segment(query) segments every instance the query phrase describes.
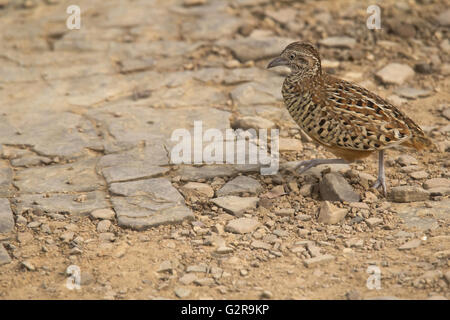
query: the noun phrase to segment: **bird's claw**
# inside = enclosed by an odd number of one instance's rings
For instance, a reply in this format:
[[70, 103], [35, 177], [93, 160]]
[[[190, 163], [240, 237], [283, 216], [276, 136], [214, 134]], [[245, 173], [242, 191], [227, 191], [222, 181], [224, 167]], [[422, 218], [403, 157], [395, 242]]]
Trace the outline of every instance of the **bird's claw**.
[[387, 191], [386, 182], [385, 184], [385, 179], [382, 177], [378, 177], [376, 181], [373, 185], [372, 188], [377, 189], [381, 186], [383, 191], [383, 194], [386, 198]]

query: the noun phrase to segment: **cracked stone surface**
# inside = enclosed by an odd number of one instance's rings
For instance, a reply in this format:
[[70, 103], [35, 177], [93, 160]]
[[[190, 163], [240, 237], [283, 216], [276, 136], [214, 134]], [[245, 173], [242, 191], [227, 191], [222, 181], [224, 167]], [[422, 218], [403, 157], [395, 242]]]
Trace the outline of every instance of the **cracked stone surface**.
[[[195, 0], [76, 0], [81, 10], [81, 30], [69, 30], [66, 25], [68, 0], [0, 0], [0, 211], [0, 299], [211, 299], [363, 299], [378, 298], [425, 299], [449, 298], [449, 254], [450, 126], [448, 11], [442, 1], [411, 1], [399, 4], [392, 0], [383, 1], [383, 28], [377, 31], [375, 40], [367, 30], [367, 4], [356, 1]], [[293, 170], [300, 161], [335, 157], [326, 149], [313, 143], [292, 119], [284, 105], [281, 90], [288, 68], [266, 69], [267, 65], [290, 41], [306, 40], [319, 48], [322, 60], [322, 71], [352, 81], [389, 100], [419, 124], [435, 143], [439, 150], [417, 152], [400, 145], [385, 151], [387, 197], [371, 187], [377, 175], [377, 157], [373, 155], [350, 164], [320, 165], [299, 175]], [[193, 146], [202, 140], [194, 134], [194, 121], [202, 121], [202, 135], [212, 127], [222, 134], [229, 129], [279, 129], [279, 171], [266, 176], [262, 171], [266, 164], [242, 164], [172, 163], [174, 147], [182, 142], [172, 137], [178, 128], [191, 137], [185, 141], [195, 156], [200, 152]], [[61, 282], [69, 265], [81, 267], [82, 290], [67, 290]], [[382, 271], [382, 290], [367, 290], [367, 266], [379, 266]], [[264, 147], [262, 138], [251, 137], [252, 150], [245, 156], [246, 161]], [[202, 153], [210, 143], [203, 141]]]

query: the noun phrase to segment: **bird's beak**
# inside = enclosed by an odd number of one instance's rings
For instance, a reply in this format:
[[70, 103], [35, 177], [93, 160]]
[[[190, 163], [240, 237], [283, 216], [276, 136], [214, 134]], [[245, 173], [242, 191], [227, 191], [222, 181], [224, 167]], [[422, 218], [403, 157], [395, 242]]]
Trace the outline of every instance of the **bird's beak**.
[[288, 60], [280, 56], [278, 57], [277, 57], [270, 62], [267, 67], [268, 69], [273, 67], [280, 66], [288, 66], [289, 64]]

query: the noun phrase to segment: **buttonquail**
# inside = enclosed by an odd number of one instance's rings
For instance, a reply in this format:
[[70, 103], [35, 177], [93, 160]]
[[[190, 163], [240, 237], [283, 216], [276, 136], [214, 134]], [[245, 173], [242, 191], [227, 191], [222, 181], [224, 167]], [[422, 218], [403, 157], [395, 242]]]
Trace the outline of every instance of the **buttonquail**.
[[345, 163], [366, 157], [375, 151], [379, 151], [379, 169], [378, 178], [373, 188], [381, 187], [386, 196], [386, 188], [384, 168], [384, 150], [399, 144], [419, 150], [432, 145], [419, 126], [397, 108], [377, 95], [357, 85], [334, 77], [322, 72], [319, 53], [310, 43], [294, 42], [287, 46], [283, 51], [280, 56], [272, 60], [267, 67], [288, 66], [292, 71], [285, 79], [282, 88], [282, 93], [286, 107], [294, 120], [307, 135], [336, 155], [340, 159], [317, 159], [301, 162], [296, 169], [302, 168], [300, 173], [320, 164]]

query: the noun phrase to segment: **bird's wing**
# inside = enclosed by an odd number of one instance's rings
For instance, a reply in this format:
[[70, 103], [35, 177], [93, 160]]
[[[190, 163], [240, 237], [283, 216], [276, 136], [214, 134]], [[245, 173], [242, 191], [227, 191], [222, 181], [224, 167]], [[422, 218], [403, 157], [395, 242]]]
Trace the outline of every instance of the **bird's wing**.
[[393, 145], [400, 144], [412, 137], [410, 123], [417, 127], [412, 120], [407, 117], [399, 110], [378, 96], [363, 88], [349, 82], [328, 76], [325, 80], [323, 96], [317, 99], [319, 103], [324, 103], [326, 111], [321, 113], [318, 119], [318, 125], [312, 133], [316, 139], [325, 145], [351, 150], [366, 151], [373, 151], [383, 149]]

